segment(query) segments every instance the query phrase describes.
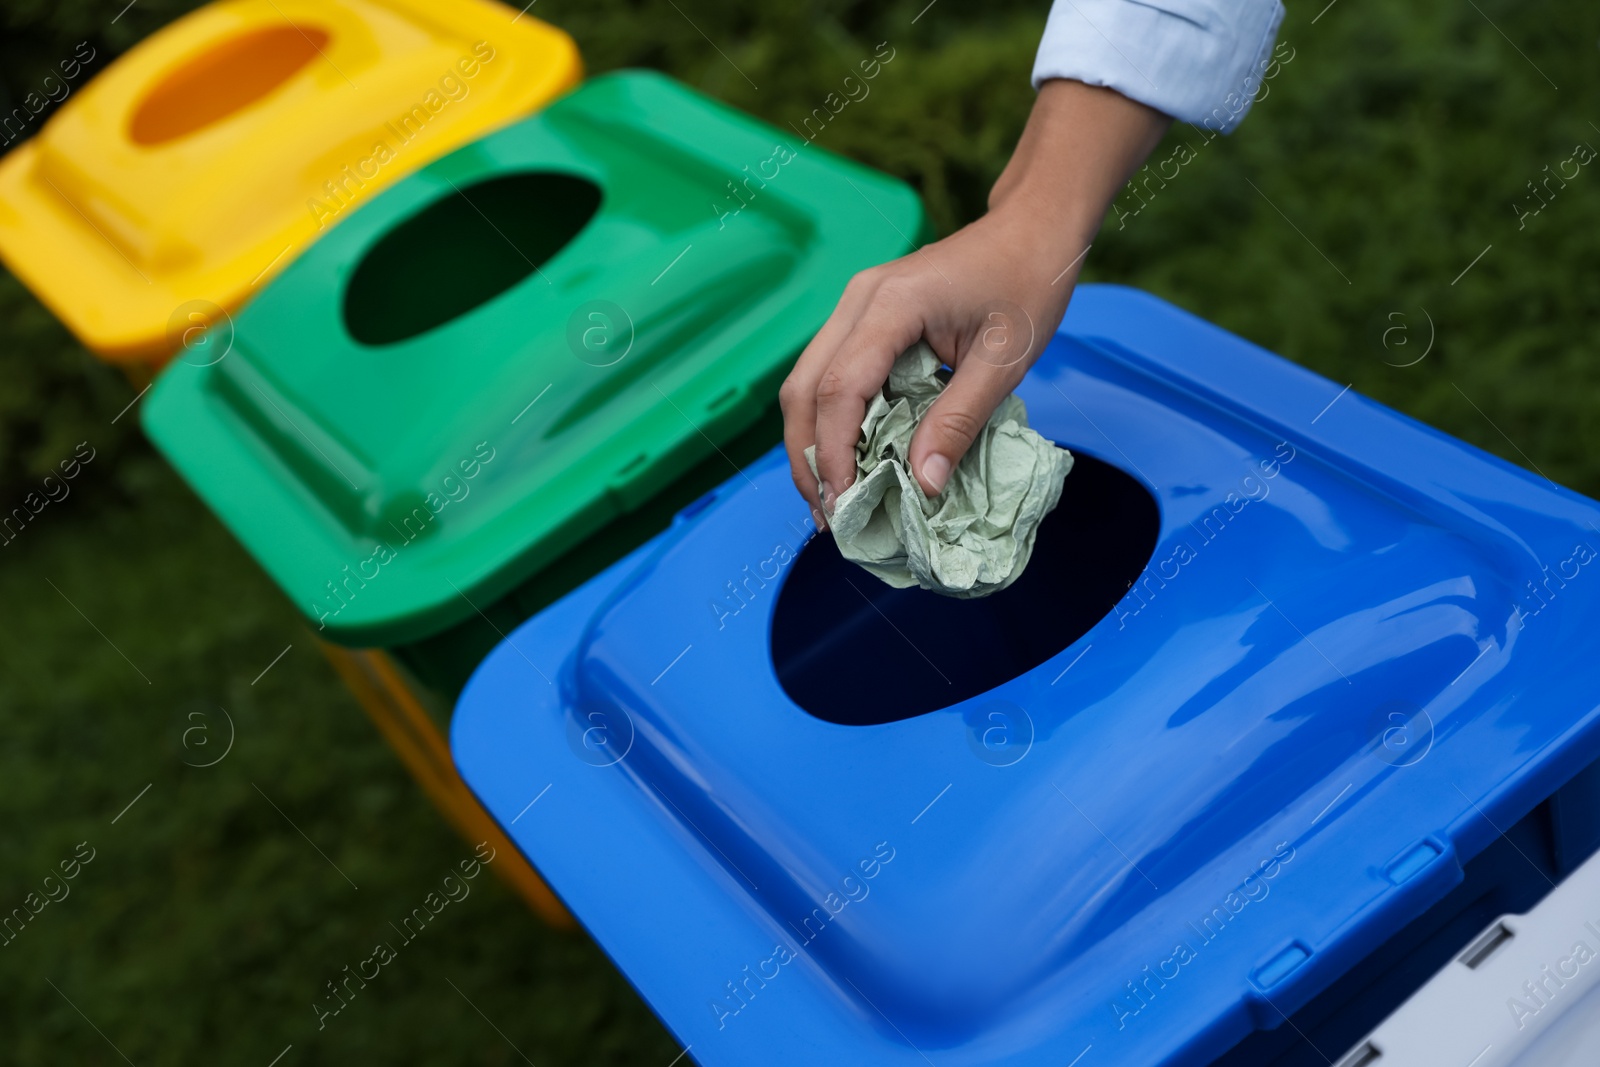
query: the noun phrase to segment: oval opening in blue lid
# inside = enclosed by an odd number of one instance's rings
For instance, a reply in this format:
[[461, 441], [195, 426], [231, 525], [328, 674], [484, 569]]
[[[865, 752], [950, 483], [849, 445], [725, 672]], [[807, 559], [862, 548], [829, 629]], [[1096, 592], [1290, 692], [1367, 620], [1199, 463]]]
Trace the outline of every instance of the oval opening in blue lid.
[[1078, 452], [1059, 505], [1042, 523], [1028, 568], [1012, 586], [985, 598], [962, 600], [916, 588], [894, 589], [841, 556], [832, 537], [816, 537], [799, 556], [774, 608], [770, 648], [777, 677], [787, 695], [806, 711], [822, 720], [847, 725], [870, 725], [906, 719], [973, 698], [1039, 666], [1078, 640], [1114, 608], [1151, 559], [1159, 533], [1159, 513], [1154, 498], [1140, 482], [1115, 466]]

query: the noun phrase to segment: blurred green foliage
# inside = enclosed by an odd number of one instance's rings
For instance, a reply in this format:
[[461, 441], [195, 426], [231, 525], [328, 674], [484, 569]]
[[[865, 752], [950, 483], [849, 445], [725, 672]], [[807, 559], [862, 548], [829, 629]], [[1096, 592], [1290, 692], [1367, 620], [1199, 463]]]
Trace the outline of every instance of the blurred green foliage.
[[[441, 823], [324, 665], [290, 607], [141, 439], [134, 411], [111, 423], [137, 391], [89, 357], [9, 275], [0, 275], [0, 508], [8, 509], [82, 439], [99, 453], [68, 499], [49, 508], [0, 555], [0, 908], [15, 907], [80, 840], [99, 850], [64, 902], [50, 905], [0, 955], [0, 1025], [11, 1063], [120, 1063], [109, 1042], [138, 1064], [267, 1063], [292, 1043], [284, 1063], [665, 1063], [678, 1048], [591, 943], [546, 929], [487, 877], [322, 1032], [309, 1004], [470, 850]], [[1506, 0], [1376, 5], [1295, 6], [1280, 35], [1293, 53], [1237, 135], [1212, 142], [1179, 125], [1151, 158], [1159, 164], [1187, 141], [1195, 158], [1120, 206], [1093, 246], [1085, 276], [1144, 287], [1374, 398], [1587, 494], [1600, 494], [1600, 363], [1592, 356], [1600, 310], [1600, 169], [1588, 165], [1532, 217], [1527, 184], [1600, 137], [1600, 8], [1570, 0], [1524, 8]], [[1027, 76], [1047, 5], [818, 2], [770, 6], [719, 0], [545, 0], [531, 12], [570, 30], [593, 73], [628, 65], [655, 66], [786, 129], [816, 107], [882, 41], [896, 50], [867, 99], [848, 105], [817, 143], [905, 177], [921, 191], [942, 233], [978, 216], [1031, 105]], [[12, 0], [0, 8], [0, 90], [15, 102], [82, 39], [102, 53], [97, 68], [193, 4]], [[225, 707], [237, 731], [233, 752], [212, 769], [183, 731], [201, 723], [222, 744]], [[355, 891], [307, 842], [307, 836], [361, 888]], [[113, 826], [112, 817], [148, 783], [151, 790]], [[256, 674], [289, 644], [294, 648], [257, 683]]]

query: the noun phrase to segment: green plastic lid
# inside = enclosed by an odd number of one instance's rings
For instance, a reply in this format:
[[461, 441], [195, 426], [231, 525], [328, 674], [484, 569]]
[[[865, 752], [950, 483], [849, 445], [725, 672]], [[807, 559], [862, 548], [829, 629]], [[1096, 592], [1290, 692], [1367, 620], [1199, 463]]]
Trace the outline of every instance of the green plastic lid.
[[822, 151], [654, 73], [628, 72], [595, 79], [535, 116], [444, 157], [351, 213], [282, 274], [232, 324], [215, 326], [161, 375], [142, 412], [145, 431], [325, 637], [346, 644], [393, 645], [428, 637], [469, 618], [717, 450], [769, 408], [779, 383], [855, 272], [907, 252], [925, 224], [919, 199], [905, 184]]

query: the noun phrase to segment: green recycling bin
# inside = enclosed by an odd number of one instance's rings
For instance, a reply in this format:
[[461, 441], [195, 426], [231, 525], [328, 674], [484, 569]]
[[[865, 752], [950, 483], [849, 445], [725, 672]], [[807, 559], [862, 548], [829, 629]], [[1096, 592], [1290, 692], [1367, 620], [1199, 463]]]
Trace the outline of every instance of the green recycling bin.
[[147, 434], [295, 603], [323, 639], [345, 646], [385, 648], [439, 694], [452, 697], [485, 653], [528, 616], [666, 526], [673, 514], [780, 439], [776, 388], [855, 272], [908, 252], [928, 233], [919, 198], [903, 183], [810, 145], [653, 72], [622, 72], [593, 80], [537, 115], [460, 149], [400, 182], [338, 223], [232, 320], [213, 326], [161, 374], [142, 412]]

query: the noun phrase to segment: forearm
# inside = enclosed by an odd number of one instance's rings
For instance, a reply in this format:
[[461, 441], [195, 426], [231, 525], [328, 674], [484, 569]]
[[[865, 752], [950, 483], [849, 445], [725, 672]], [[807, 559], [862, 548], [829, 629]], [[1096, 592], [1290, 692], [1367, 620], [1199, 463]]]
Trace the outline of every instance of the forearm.
[[1016, 231], [1019, 254], [1057, 263], [1056, 272], [1066, 267], [1091, 243], [1113, 198], [1159, 142], [1172, 119], [1113, 90], [1055, 78], [1043, 84], [1015, 152], [989, 195], [990, 214]]

